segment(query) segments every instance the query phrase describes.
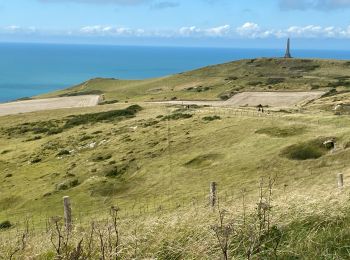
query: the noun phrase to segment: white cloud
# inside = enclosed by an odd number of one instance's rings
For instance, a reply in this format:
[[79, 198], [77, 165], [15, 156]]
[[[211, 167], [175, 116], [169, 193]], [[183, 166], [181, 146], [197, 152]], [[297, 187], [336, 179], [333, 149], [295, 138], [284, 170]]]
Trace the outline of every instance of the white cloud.
[[204, 28], [193, 26], [187, 26], [176, 29], [161, 30], [159, 29], [154, 30], [150, 29], [132, 28], [122, 26], [100, 25], [85, 26], [79, 29], [63, 30], [52, 30], [33, 27], [23, 27], [15, 25], [0, 27], [0, 34], [29, 34], [65, 36], [113, 37], [146, 37], [169, 38], [177, 38], [182, 37], [191, 38], [249, 38], [253, 39], [258, 38], [284, 38], [288, 37], [299, 38], [319, 38], [350, 39], [350, 26], [345, 27], [310, 25], [300, 26], [292, 26], [285, 28], [265, 28], [254, 22], [247, 22], [236, 28], [233, 28], [229, 25], [223, 25], [214, 27]]
[[32, 27], [25, 27], [14, 25], [10, 25], [2, 28], [0, 28], [1, 31], [8, 33], [22, 33], [26, 34], [33, 33], [37, 32], [37, 31], [36, 27], [30, 26]]
[[261, 33], [262, 32], [260, 27], [258, 24], [251, 22], [246, 22], [241, 26], [236, 29], [236, 31], [239, 35], [244, 36], [251, 37], [249, 38], [254, 38], [259, 37], [259, 36]]
[[188, 36], [186, 37], [194, 36], [199, 37], [203, 36], [212, 37], [221, 37], [226, 36], [230, 34], [231, 29], [230, 25], [224, 25], [222, 26], [215, 27], [209, 28], [199, 28], [195, 26], [185, 27], [183, 27], [178, 30], [178, 34], [181, 36]]
[[295, 26], [291, 26], [287, 28], [283, 29], [265, 29], [261, 28], [257, 23], [247, 22], [241, 26], [236, 29], [237, 34], [242, 37], [251, 38], [264, 38], [271, 37], [282, 38], [286, 37], [303, 38], [350, 38], [350, 26], [346, 28], [343, 28], [331, 26], [324, 27], [317, 25]]
[[207, 29], [206, 32], [208, 35], [215, 36], [221, 36], [228, 35], [230, 33], [230, 29], [231, 29], [230, 25], [222, 25], [224, 26], [215, 27]]
[[80, 33], [87, 35], [104, 36], [142, 36], [146, 34], [145, 30], [141, 29], [133, 29], [126, 27], [120, 27], [106, 26], [97, 25], [93, 26], [87, 26], [80, 29]]

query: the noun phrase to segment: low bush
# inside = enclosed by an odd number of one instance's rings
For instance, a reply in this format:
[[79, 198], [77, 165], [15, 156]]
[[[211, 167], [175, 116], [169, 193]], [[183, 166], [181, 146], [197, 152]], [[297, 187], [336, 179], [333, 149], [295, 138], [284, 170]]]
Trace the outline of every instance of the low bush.
[[79, 185], [79, 183], [78, 179], [70, 179], [72, 180], [67, 180], [63, 182], [56, 185], [56, 190], [60, 191], [61, 190], [67, 190], [71, 188], [75, 187]]
[[162, 120], [162, 121], [169, 120], [174, 120], [187, 119], [192, 117], [192, 115], [191, 114], [181, 113], [177, 113], [169, 115], [163, 117]]
[[105, 167], [104, 166], [103, 170], [102, 170], [105, 177], [110, 177], [112, 178], [117, 177], [122, 175], [126, 172], [127, 168], [126, 166], [120, 166], [110, 165]]
[[111, 158], [112, 158], [112, 154], [109, 152], [105, 152], [106, 151], [102, 152], [98, 152], [93, 154], [90, 158], [91, 161], [95, 162], [99, 162], [103, 161], [108, 160]]
[[329, 150], [323, 143], [330, 138], [318, 138], [310, 141], [297, 144], [289, 146], [282, 150], [281, 155], [282, 156], [292, 160], [300, 160], [317, 159], [321, 157], [326, 154]]
[[30, 163], [34, 164], [38, 163], [42, 161], [42, 159], [38, 157], [34, 157], [36, 158], [32, 158], [30, 161]]
[[93, 137], [88, 135], [84, 135], [84, 136], [80, 138], [80, 140], [81, 142], [92, 139]]
[[206, 116], [202, 118], [204, 121], [210, 121], [219, 120], [222, 118], [219, 116], [216, 115], [212, 116]]
[[103, 101], [99, 103], [99, 105], [103, 105], [114, 104], [119, 102], [119, 100], [106, 100], [108, 101]]
[[6, 220], [2, 222], [0, 222], [0, 229], [8, 229], [12, 227], [12, 223], [10, 221]]
[[90, 95], [99, 95], [103, 94], [103, 92], [99, 90], [86, 90], [88, 91], [72, 92], [59, 95], [59, 97], [68, 97], [73, 96]]
[[85, 114], [73, 116], [69, 118], [66, 122], [64, 126], [65, 130], [73, 127], [87, 124], [91, 124], [101, 122], [110, 122], [115, 120], [119, 120], [125, 118], [130, 118], [134, 117], [136, 113], [142, 110], [142, 108], [138, 105], [132, 105], [125, 109], [117, 110], [113, 110], [104, 112]]
[[285, 82], [285, 78], [268, 78], [267, 80], [267, 84], [272, 85], [273, 85]]
[[71, 153], [67, 150], [64, 149], [60, 151], [57, 153], [57, 156], [69, 155]]

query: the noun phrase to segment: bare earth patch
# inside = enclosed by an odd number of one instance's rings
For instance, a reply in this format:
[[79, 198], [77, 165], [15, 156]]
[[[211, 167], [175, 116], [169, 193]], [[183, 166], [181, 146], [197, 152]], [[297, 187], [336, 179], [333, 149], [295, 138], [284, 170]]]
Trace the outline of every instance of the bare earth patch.
[[232, 106], [236, 107], [245, 106], [256, 106], [260, 105], [274, 107], [289, 107], [302, 104], [319, 98], [326, 92], [316, 91], [311, 91], [309, 92], [243, 92], [236, 95], [226, 101], [176, 101], [156, 102], [159, 103], [180, 104], [187, 105], [194, 104], [198, 105], [221, 106]]
[[83, 96], [63, 97], [57, 98], [39, 99], [23, 101], [12, 102], [0, 104], [0, 116], [30, 112], [46, 110], [50, 110], [66, 108], [88, 107], [97, 106], [100, 100], [100, 95], [85, 95]]

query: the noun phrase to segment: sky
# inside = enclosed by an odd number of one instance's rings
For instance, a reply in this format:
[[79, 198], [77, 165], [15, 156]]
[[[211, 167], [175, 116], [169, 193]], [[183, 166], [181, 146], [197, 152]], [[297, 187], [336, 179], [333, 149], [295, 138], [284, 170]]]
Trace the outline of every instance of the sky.
[[291, 37], [295, 48], [336, 49], [350, 50], [350, 0], [0, 0], [0, 42], [20, 42], [92, 44], [176, 46], [275, 48], [285, 43], [287, 37]]

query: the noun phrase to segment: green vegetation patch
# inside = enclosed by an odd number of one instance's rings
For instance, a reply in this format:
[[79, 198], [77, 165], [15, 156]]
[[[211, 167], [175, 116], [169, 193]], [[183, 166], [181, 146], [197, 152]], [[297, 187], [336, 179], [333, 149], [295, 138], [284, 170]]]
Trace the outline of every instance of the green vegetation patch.
[[[286, 250], [279, 253], [279, 259], [339, 259], [347, 259], [349, 256], [350, 233], [348, 228], [350, 221], [348, 209], [345, 215], [340, 217], [328, 218], [321, 215], [315, 215], [304, 218], [298, 219], [292, 222], [287, 226], [283, 228], [284, 235], [281, 242], [282, 246], [283, 247], [287, 246], [294, 249], [292, 253]], [[301, 243], [301, 241], [313, 241], [308, 243]], [[328, 256], [326, 257], [319, 257], [321, 256]]]
[[331, 148], [324, 145], [325, 141], [331, 139], [329, 138], [318, 138], [309, 141], [289, 146], [282, 150], [281, 155], [282, 156], [287, 158], [291, 160], [300, 160], [317, 159], [325, 155]]
[[292, 126], [288, 127], [268, 127], [257, 130], [255, 133], [260, 134], [265, 134], [272, 137], [279, 137], [283, 138], [284, 137], [288, 137], [293, 136], [300, 135], [306, 132], [306, 127], [302, 126]]
[[111, 158], [112, 158], [112, 153], [109, 151], [104, 151], [102, 152], [98, 152], [93, 154], [90, 158], [91, 161], [95, 162], [99, 162], [107, 160]]
[[0, 230], [3, 229], [8, 229], [12, 227], [12, 223], [9, 221], [7, 220], [0, 223]]
[[109, 166], [105, 166], [102, 171], [103, 171], [104, 176], [107, 177], [113, 178], [116, 177], [123, 175], [127, 170], [127, 166], [123, 165], [119, 166], [111, 165], [107, 165]]
[[169, 115], [163, 117], [162, 119], [163, 121], [168, 120], [174, 120], [187, 119], [192, 117], [193, 116], [192, 114], [182, 113], [177, 113]]
[[138, 105], [132, 105], [125, 109], [117, 110], [106, 111], [106, 112], [93, 113], [78, 115], [70, 117], [66, 122], [64, 126], [64, 128], [71, 128], [77, 126], [88, 124], [91, 124], [101, 122], [109, 122], [126, 118], [131, 118], [135, 116], [137, 112], [141, 111], [143, 109]]
[[186, 167], [197, 168], [210, 166], [216, 162], [224, 157], [222, 154], [210, 153], [212, 154], [208, 154], [200, 155], [192, 159], [186, 163], [185, 164]]
[[56, 185], [56, 190], [67, 190], [71, 188], [75, 187], [79, 185], [79, 183], [78, 179], [70, 179]]
[[119, 102], [119, 100], [106, 100], [108, 101], [103, 101], [98, 104], [101, 105], [115, 104]]
[[70, 116], [63, 120], [55, 120], [41, 121], [26, 123], [21, 124], [13, 127], [7, 128], [1, 128], [2, 131], [9, 136], [20, 136], [27, 133], [40, 134], [52, 135], [60, 133], [67, 129], [69, 129], [78, 126], [89, 124], [93, 124], [101, 122], [110, 122], [129, 118], [133, 118], [143, 108], [138, 105], [133, 105], [124, 109], [114, 110], [104, 112], [92, 113], [77, 115]]
[[202, 118], [204, 121], [210, 121], [219, 120], [222, 118], [219, 116], [216, 115], [212, 116], [206, 116]]
[[82, 91], [66, 93], [59, 95], [59, 97], [68, 97], [73, 96], [90, 95], [99, 95], [103, 94], [103, 92], [99, 90], [89, 90], [85, 91]]

